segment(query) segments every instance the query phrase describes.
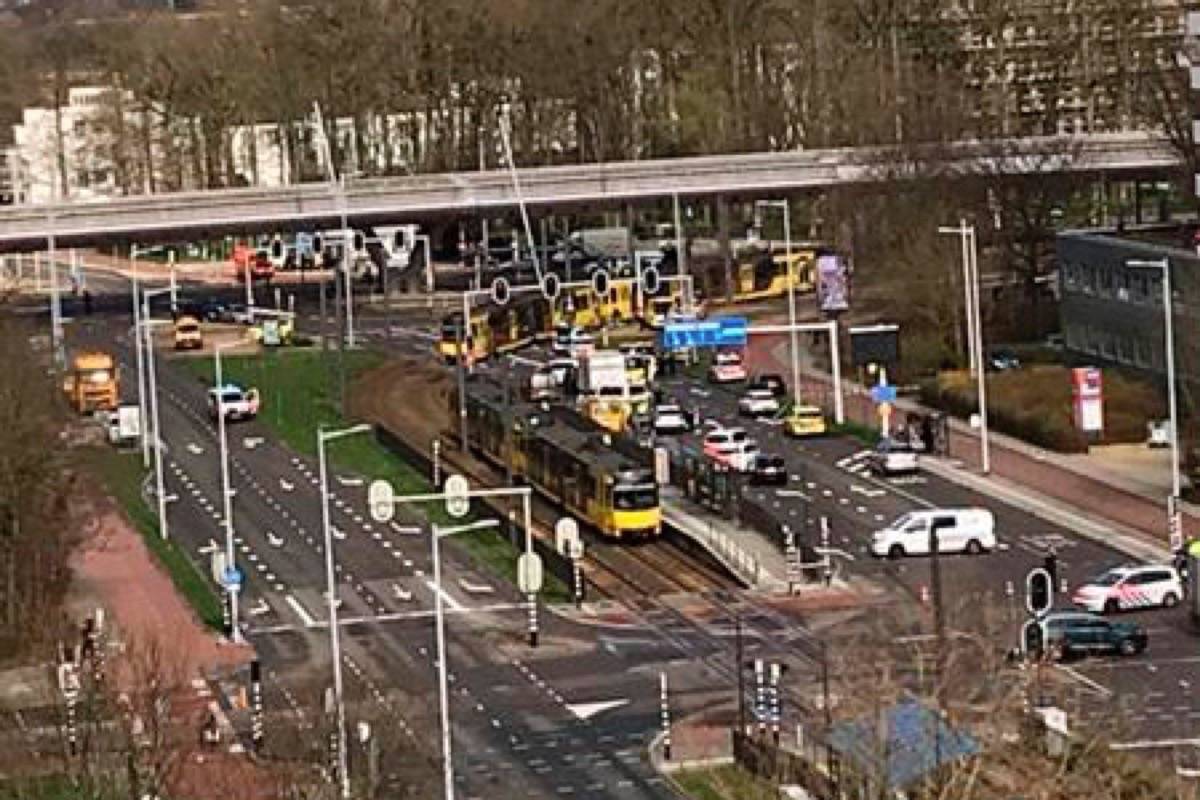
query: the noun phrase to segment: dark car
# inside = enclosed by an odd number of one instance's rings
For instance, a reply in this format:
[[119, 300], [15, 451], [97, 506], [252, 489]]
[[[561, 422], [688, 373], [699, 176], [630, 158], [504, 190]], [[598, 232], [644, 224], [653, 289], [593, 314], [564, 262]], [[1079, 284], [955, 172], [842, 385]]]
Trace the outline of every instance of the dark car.
[[1131, 622], [1118, 622], [1089, 613], [1075, 612], [1054, 612], [1046, 616], [1044, 623], [1048, 652], [1058, 660], [1094, 654], [1116, 654], [1131, 656], [1142, 653], [1148, 647], [1148, 634], [1142, 626]]
[[781, 375], [765, 373], [754, 376], [748, 386], [748, 389], [758, 389], [767, 390], [777, 397], [783, 397], [787, 392], [787, 386]]
[[1021, 362], [1018, 356], [1010, 350], [998, 349], [992, 351], [989, 355], [987, 365], [987, 369], [992, 371], [1001, 372], [1015, 370], [1021, 368]]
[[226, 303], [215, 300], [211, 300], [200, 304], [198, 318], [211, 323], [232, 321], [229, 316], [229, 309]]
[[781, 456], [763, 454], [756, 457], [750, 471], [751, 482], [760, 485], [786, 485], [788, 478], [787, 466], [785, 460]]

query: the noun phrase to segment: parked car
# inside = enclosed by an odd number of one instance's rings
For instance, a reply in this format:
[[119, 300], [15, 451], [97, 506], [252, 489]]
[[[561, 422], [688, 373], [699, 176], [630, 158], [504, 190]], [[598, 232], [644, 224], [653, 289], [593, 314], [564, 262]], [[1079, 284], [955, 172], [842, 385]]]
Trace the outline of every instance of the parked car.
[[934, 509], [913, 511], [903, 515], [881, 530], [874, 532], [871, 547], [872, 554], [878, 557], [900, 558], [909, 555], [926, 555], [932, 552], [932, 530], [937, 527], [938, 553], [957, 553], [980, 554], [996, 549], [995, 522], [992, 512], [979, 508], [958, 509]]
[[783, 378], [779, 374], [765, 373], [760, 373], [752, 378], [748, 388], [752, 390], [768, 390], [775, 398], [784, 397], [787, 393], [787, 387]]
[[712, 383], [724, 384], [740, 382], [746, 380], [747, 375], [741, 354], [731, 351], [724, 351], [716, 353], [708, 372], [708, 380]]
[[824, 435], [827, 431], [827, 422], [821, 409], [815, 406], [799, 406], [794, 408], [784, 420], [783, 427], [786, 435], [799, 438], [803, 437]]
[[653, 425], [656, 434], [667, 435], [688, 432], [691, 428], [680, 405], [664, 404], [656, 407], [654, 412]]
[[1077, 587], [1072, 597], [1073, 604], [1093, 613], [1113, 613], [1118, 611], [1151, 607], [1171, 608], [1178, 604], [1184, 595], [1183, 580], [1172, 565], [1130, 565], [1109, 570], [1101, 575]]
[[244, 304], [231, 304], [226, 307], [226, 320], [233, 323], [249, 325], [253, 323], [253, 316], [250, 310]]
[[777, 398], [769, 389], [751, 389], [739, 399], [738, 408], [739, 414], [752, 417], [772, 416], [778, 413], [780, 408]]
[[1148, 434], [1147, 439], [1147, 446], [1151, 448], [1165, 448], [1170, 446], [1171, 442], [1171, 425], [1169, 420], [1155, 420], [1147, 423]]
[[1086, 612], [1051, 612], [1043, 620], [1047, 650], [1054, 659], [1061, 660], [1084, 655], [1115, 653], [1126, 656], [1132, 656], [1144, 652], [1148, 645], [1148, 632], [1136, 623], [1112, 621]]
[[915, 472], [919, 467], [918, 455], [909, 442], [896, 439], [886, 438], [881, 440], [871, 454], [868, 462], [871, 469], [876, 473], [886, 476]]
[[999, 372], [1015, 370], [1021, 368], [1021, 362], [1018, 356], [1010, 350], [998, 349], [991, 352], [988, 358], [987, 365], [988, 369]]
[[788, 474], [786, 462], [783, 458], [777, 455], [759, 454], [755, 460], [750, 470], [752, 483], [763, 485], [786, 485], [788, 481]]

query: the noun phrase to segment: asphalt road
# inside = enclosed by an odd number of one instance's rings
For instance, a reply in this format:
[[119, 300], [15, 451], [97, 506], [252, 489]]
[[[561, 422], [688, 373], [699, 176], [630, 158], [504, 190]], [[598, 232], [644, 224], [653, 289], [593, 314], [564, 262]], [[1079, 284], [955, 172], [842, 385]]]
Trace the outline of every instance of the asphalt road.
[[[446, 574], [449, 596], [461, 606], [498, 605], [494, 611], [449, 617], [456, 776], [466, 796], [493, 796], [497, 786], [519, 786], [528, 796], [659, 797], [671, 794], [645, 763], [643, 745], [656, 729], [658, 670], [696, 691], [680, 701], [679, 714], [729, 689], [731, 640], [727, 618], [690, 626], [669, 615], [645, 613], [642, 629], [585, 629], [544, 618], [546, 646], [534, 653], [521, 645], [525, 616], [507, 586], [477, 572], [448, 547]], [[767, 451], [786, 456], [792, 478], [784, 490], [751, 488], [752, 497], [779, 523], [814, 532], [822, 515], [831, 521], [834, 543], [854, 557], [839, 564], [846, 574], [871, 578], [919, 603], [930, 582], [929, 558], [878, 562], [865, 552], [872, 531], [912, 508], [982, 506], [994, 511], [1001, 547], [983, 556], [944, 556], [942, 574], [949, 626], [976, 630], [986, 616], [1000, 621], [997, 648], [1015, 645], [1025, 575], [1052, 548], [1069, 589], [1110, 566], [1130, 560], [1118, 551], [930, 474], [882, 480], [865, 473], [865, 447], [847, 438], [827, 437], [795, 443], [771, 423], [736, 419], [736, 394], [695, 381], [673, 380], [664, 385], [681, 403], [748, 428]], [[290, 675], [329, 662], [323, 636], [323, 570], [314, 464], [274, 442], [265, 427], [252, 423], [230, 426], [240, 558], [250, 576], [245, 598], [255, 643], [286, 685]], [[434, 702], [427, 544], [421, 535], [369, 526], [362, 487], [335, 481], [335, 526], [347, 536], [337, 542], [342, 615], [363, 619], [346, 628], [347, 682], [376, 711], [397, 712], [397, 686]], [[1124, 722], [1118, 736], [1127, 747], [1155, 749], [1200, 737], [1200, 702], [1190, 691], [1196, 641], [1183, 610], [1123, 614], [1150, 629], [1149, 652], [1131, 659], [1091, 659], [1053, 669], [1079, 689], [1082, 722], [1105, 725], [1118, 710]], [[168, 491], [182, 498], [170, 510], [174, 533], [206, 567], [201, 548], [222, 539], [215, 437], [203, 407], [203, 388], [170, 366], [162, 370], [164, 428], [171, 455]], [[363, 342], [381, 349], [427, 353], [435, 335], [424, 325], [362, 313], [357, 324]], [[427, 708], [413, 716], [414, 735], [436, 746], [436, 721]], [[570, 707], [609, 701], [620, 704], [582, 720]], [[753, 647], [782, 625], [776, 618], [748, 631]], [[466, 594], [458, 580], [492, 585], [485, 598]], [[301, 325], [316, 330], [315, 320], [303, 313]], [[113, 321], [109, 335], [129, 323]], [[536, 349], [526, 355], [535, 360], [546, 357]]]
[[[978, 556], [944, 555], [941, 568], [947, 623], [952, 629], [997, 631], [993, 623], [1000, 621], [1001, 648], [1016, 646], [1019, 626], [1025, 621], [1024, 588], [1027, 571], [1040, 566], [1049, 551], [1057, 553], [1059, 576], [1068, 592], [1056, 596], [1057, 608], [1071, 608], [1069, 593], [1081, 583], [1131, 559], [1114, 548], [1048, 522], [1027, 511], [924, 472], [915, 476], [875, 477], [866, 468], [867, 447], [848, 437], [822, 437], [797, 441], [784, 436], [778, 423], [737, 416], [738, 390], [687, 379], [666, 381], [666, 393], [688, 408], [697, 406], [707, 415], [746, 428], [764, 451], [784, 456], [791, 474], [787, 487], [749, 487], [749, 494], [777, 523], [808, 531], [809, 541], [815, 543], [820, 517], [830, 519], [833, 545], [847, 551], [855, 560], [840, 563], [840, 570], [894, 585], [918, 603], [931, 587], [931, 558], [875, 559], [868, 551], [872, 533], [905, 512], [921, 508], [985, 507], [995, 514], [998, 550]], [[1200, 656], [1196, 656], [1197, 636], [1183, 607], [1122, 613], [1119, 618], [1143, 624], [1151, 636], [1147, 653], [1131, 658], [1094, 658], [1054, 668], [1077, 685], [1084, 696], [1083, 719], [1110, 727], [1117, 708], [1125, 724], [1119, 728], [1121, 740], [1146, 748], [1200, 736], [1200, 697], [1188, 691]], [[679, 437], [689, 446], [701, 449], [698, 436]]]
[[[531, 798], [565, 796], [655, 798], [674, 796], [646, 761], [645, 746], [658, 726], [658, 673], [629, 670], [645, 663], [638, 651], [603, 651], [592, 631], [541, 613], [542, 645], [534, 652], [524, 643], [527, 612], [510, 586], [475, 568], [450, 545], [443, 552], [456, 777], [464, 797], [494, 797], [497, 785]], [[332, 476], [333, 525], [337, 533], [338, 595], [344, 628], [344, 665], [348, 696], [361, 698], [361, 715], [384, 715], [438, 753], [432, 612], [433, 596], [427, 541], [415, 516], [382, 526], [368, 520], [362, 479], [335, 471]], [[295, 454], [274, 440], [266, 427], [255, 422], [228, 425], [237, 559], [248, 578], [241, 596], [244, 619], [269, 673], [300, 684], [328, 670], [324, 601], [324, 558], [314, 460]], [[159, 363], [162, 426], [168, 448], [166, 492], [179, 498], [170, 505], [171, 534], [207, 573], [211, 549], [224, 543], [216, 430], [206, 412], [203, 385], [166, 359]], [[127, 339], [128, 320], [113, 319], [77, 333], [117, 343], [125, 375], [136, 374]], [[587, 705], [612, 702], [611, 709]], [[268, 697], [285, 697], [269, 688]]]
[[[765, 452], [784, 456], [790, 480], [782, 487], [746, 486], [747, 495], [779, 526], [787, 525], [816, 546], [822, 516], [830, 521], [832, 546], [848, 554], [835, 559], [837, 574], [868, 579], [906, 599], [914, 607], [924, 606], [928, 624], [932, 582], [931, 558], [877, 559], [868, 552], [873, 532], [906, 512], [923, 508], [983, 507], [995, 514], [998, 548], [980, 556], [941, 555], [941, 575], [946, 624], [951, 631], [985, 632], [1001, 651], [1017, 646], [1020, 627], [1027, 620], [1024, 593], [1027, 572], [1043, 565], [1046, 554], [1056, 553], [1060, 583], [1054, 607], [1071, 609], [1070, 594], [1077, 585], [1132, 559], [1113, 547], [1047, 521], [1022, 508], [963, 487], [928, 472], [882, 479], [867, 470], [868, 448], [856, 439], [837, 435], [798, 440], [786, 437], [777, 421], [751, 419], [738, 414], [737, 403], [742, 387], [712, 385], [700, 380], [680, 377], [659, 380], [665, 396], [705, 417], [745, 428]], [[1182, 741], [1200, 740], [1200, 698], [1190, 691], [1199, 657], [1196, 653], [1197, 634], [1183, 607], [1120, 613], [1119, 618], [1144, 625], [1151, 639], [1147, 652], [1133, 658], [1093, 658], [1051, 667], [1057, 678], [1075, 689], [1070, 725], [1090, 724], [1111, 734], [1121, 745], [1144, 750], [1170, 749]], [[524, 374], [551, 356], [547, 348], [539, 346], [529, 349], [509, 365]], [[660, 438], [663, 446], [702, 451], [699, 435]], [[898, 628], [899, 637], [916, 632]]]

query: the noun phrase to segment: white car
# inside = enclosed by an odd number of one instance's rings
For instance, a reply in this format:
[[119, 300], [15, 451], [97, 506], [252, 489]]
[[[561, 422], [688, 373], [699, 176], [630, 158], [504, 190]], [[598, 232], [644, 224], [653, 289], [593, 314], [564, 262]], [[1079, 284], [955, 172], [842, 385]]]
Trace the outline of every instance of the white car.
[[1072, 597], [1073, 604], [1094, 613], [1110, 613], [1122, 610], [1156, 607], [1170, 608], [1178, 604], [1184, 595], [1183, 583], [1178, 572], [1172, 566], [1160, 565], [1131, 565], [1112, 569], [1077, 588]]
[[730, 450], [722, 456], [714, 458], [718, 461], [739, 472], [745, 473], [752, 471], [756, 462], [761, 454], [758, 444], [751, 439], [734, 444]]
[[736, 446], [749, 440], [749, 436], [743, 428], [720, 428], [706, 433], [703, 442], [703, 450], [705, 454], [723, 463], [726, 456], [734, 450]]
[[738, 409], [740, 414], [751, 417], [772, 416], [778, 413], [780, 409], [778, 400], [773, 392], [768, 389], [751, 389], [739, 400]]
[[747, 380], [747, 373], [740, 354], [733, 352], [718, 352], [708, 372], [708, 380], [713, 383], [735, 383]]
[[260, 397], [257, 389], [244, 390], [239, 386], [232, 384], [227, 384], [219, 389], [215, 388], [208, 391], [208, 407], [210, 418], [214, 420], [218, 418], [219, 408], [223, 408], [226, 421], [252, 419], [257, 416], [260, 405]]
[[869, 466], [874, 472], [885, 476], [916, 472], [919, 468], [919, 461], [918, 454], [909, 442], [895, 439], [882, 439], [869, 457]]
[[871, 553], [877, 557], [899, 558], [909, 555], [926, 555], [932, 552], [932, 530], [937, 527], [938, 553], [958, 553], [979, 554], [996, 549], [995, 523], [993, 514], [984, 508], [918, 510], [904, 514], [883, 529], [872, 533]]
[[594, 346], [594, 340], [591, 334], [579, 327], [560, 327], [556, 332], [551, 348], [556, 352], [569, 354], [573, 358], [577, 358], [581, 354], [590, 351]]
[[667, 435], [686, 432], [691, 429], [681, 407], [677, 405], [663, 404], [655, 408], [653, 423], [655, 433]]

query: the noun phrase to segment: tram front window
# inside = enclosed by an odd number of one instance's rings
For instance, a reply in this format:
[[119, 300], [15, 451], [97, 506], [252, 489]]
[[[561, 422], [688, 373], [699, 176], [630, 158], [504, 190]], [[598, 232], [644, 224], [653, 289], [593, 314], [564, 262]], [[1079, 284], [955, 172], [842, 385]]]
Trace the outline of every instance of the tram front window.
[[643, 487], [619, 488], [614, 491], [614, 507], [618, 510], [636, 510], [652, 508], [658, 506], [658, 498], [657, 487], [650, 486]]

